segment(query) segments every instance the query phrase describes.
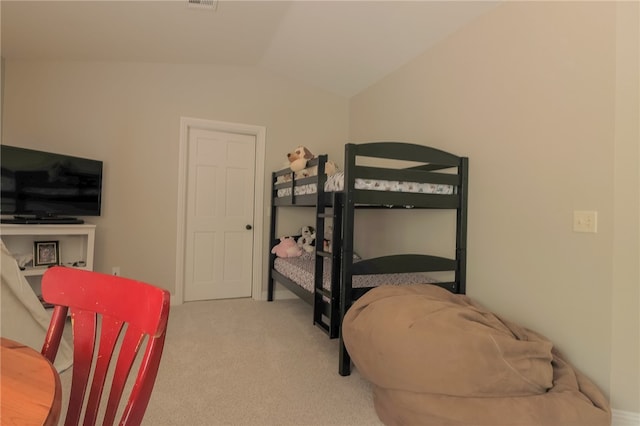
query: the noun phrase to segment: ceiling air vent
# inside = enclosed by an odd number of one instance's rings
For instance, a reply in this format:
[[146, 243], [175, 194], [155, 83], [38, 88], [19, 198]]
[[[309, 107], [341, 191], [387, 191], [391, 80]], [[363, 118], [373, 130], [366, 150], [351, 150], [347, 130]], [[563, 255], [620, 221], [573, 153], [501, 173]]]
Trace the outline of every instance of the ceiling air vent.
[[204, 9], [211, 10], [216, 10], [218, 1], [216, 0], [188, 0], [188, 6], [191, 7]]

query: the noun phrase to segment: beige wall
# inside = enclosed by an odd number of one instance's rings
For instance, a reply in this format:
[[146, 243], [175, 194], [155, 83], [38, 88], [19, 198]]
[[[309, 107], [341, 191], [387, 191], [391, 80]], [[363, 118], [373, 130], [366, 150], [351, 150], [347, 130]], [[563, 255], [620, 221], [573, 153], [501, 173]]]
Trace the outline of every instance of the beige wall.
[[[640, 232], [638, 228], [640, 189], [638, 137], [638, 19], [629, 18], [637, 4], [572, 3], [513, 3], [501, 6], [355, 98], [351, 102], [275, 76], [245, 68], [113, 63], [65, 63], [6, 61], [2, 142], [105, 160], [104, 216], [90, 221], [98, 224], [96, 268], [107, 273], [114, 264], [120, 266], [123, 274], [159, 284], [175, 292], [177, 161], [180, 116], [260, 125], [267, 127], [267, 172], [282, 165], [283, 154], [301, 142], [340, 161], [343, 141], [394, 139], [420, 142], [471, 157], [468, 293], [498, 313], [547, 335], [585, 372], [611, 396], [614, 408], [640, 412], [638, 361]], [[356, 250], [367, 256], [398, 249], [407, 253], [427, 248], [446, 255], [454, 248], [449, 236], [454, 221], [447, 212], [409, 212], [363, 213], [359, 226], [389, 227], [389, 233], [357, 232]], [[571, 230], [573, 210], [598, 210], [599, 233], [578, 235]], [[396, 227], [398, 221], [408, 222], [409, 226]]]
[[[267, 128], [265, 169], [268, 173], [286, 163], [285, 154], [302, 142], [318, 152], [326, 151], [336, 156], [347, 134], [347, 100], [273, 75], [246, 68], [228, 68], [209, 66], [117, 63], [71, 63], [29, 62], [6, 60], [3, 143], [100, 159], [104, 162], [103, 216], [99, 218], [87, 218], [87, 222], [97, 224], [96, 247], [96, 271], [110, 272], [112, 266], [120, 266], [122, 275], [154, 283], [175, 292], [179, 128], [181, 116], [262, 126]], [[265, 214], [265, 254], [268, 246], [269, 219]], [[270, 203], [265, 185], [265, 212]]]
[[640, 236], [640, 198], [635, 196], [640, 189], [639, 157], [640, 153], [640, 3], [636, 2], [619, 4], [617, 9], [616, 102], [616, 114], [614, 172], [614, 233], [612, 299], [612, 329], [611, 398], [621, 406], [628, 407], [633, 411], [640, 412], [640, 255], [639, 240], [633, 236]]
[[[627, 19], [618, 26], [615, 3], [512, 2], [498, 7], [351, 100], [350, 136], [351, 140], [392, 139], [424, 143], [470, 157], [470, 185], [468, 294], [498, 313], [550, 337], [572, 362], [611, 396], [613, 408], [639, 412], [638, 289], [638, 93], [638, 19]], [[409, 212], [409, 232], [393, 228], [387, 241], [409, 239], [420, 229], [425, 229], [421, 245], [438, 245], [444, 235], [416, 212]], [[598, 210], [598, 234], [572, 233], [573, 210]], [[631, 72], [616, 72], [616, 66], [632, 67]], [[633, 94], [623, 91], [623, 85], [637, 88]]]

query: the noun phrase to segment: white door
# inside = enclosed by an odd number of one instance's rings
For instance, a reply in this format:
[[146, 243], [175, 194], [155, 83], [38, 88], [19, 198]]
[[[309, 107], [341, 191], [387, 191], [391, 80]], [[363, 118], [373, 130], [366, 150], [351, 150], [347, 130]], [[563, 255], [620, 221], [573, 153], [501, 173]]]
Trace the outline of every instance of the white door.
[[256, 137], [252, 135], [229, 133], [219, 131], [191, 128], [188, 135], [185, 240], [184, 301], [245, 297], [250, 297], [252, 290], [252, 271], [254, 192]]

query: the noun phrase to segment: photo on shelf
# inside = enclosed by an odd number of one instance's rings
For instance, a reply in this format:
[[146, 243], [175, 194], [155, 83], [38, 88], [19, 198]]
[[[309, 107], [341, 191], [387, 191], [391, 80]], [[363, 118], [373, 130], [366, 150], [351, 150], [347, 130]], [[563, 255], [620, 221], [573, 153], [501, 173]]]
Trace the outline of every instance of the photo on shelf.
[[42, 266], [59, 265], [59, 248], [58, 241], [34, 241], [34, 267]]

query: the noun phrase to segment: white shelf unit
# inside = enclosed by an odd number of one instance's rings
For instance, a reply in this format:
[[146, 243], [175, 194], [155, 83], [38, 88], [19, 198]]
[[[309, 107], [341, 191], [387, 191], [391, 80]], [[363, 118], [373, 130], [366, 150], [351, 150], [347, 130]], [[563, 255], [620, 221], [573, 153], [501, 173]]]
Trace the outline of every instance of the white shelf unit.
[[[28, 225], [12, 224], [1, 224], [0, 229], [0, 235], [9, 252], [16, 256], [26, 254], [33, 254], [35, 242], [48, 241], [58, 241], [59, 265], [93, 271], [94, 263], [95, 225], [87, 224], [32, 224]], [[41, 277], [48, 268], [44, 266], [38, 267], [28, 266], [22, 272], [36, 294], [40, 296]], [[82, 263], [84, 266], [74, 266]]]

